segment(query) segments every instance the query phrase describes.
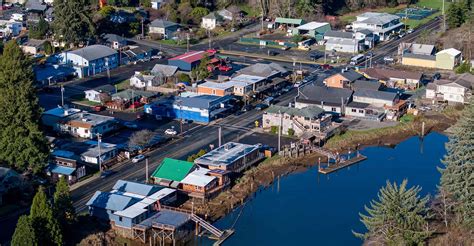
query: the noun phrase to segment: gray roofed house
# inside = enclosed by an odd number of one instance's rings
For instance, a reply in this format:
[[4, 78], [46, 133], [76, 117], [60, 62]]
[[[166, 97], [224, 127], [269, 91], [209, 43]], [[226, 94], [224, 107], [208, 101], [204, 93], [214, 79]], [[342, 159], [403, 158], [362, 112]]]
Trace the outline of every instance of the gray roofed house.
[[120, 180], [118, 180], [115, 184], [112, 189], [122, 193], [130, 193], [139, 195], [144, 196], [149, 196], [154, 193], [161, 189], [160, 188], [160, 187], [144, 184], [135, 182]]
[[352, 82], [358, 79], [363, 78], [363, 75], [353, 70], [344, 70], [346, 71], [339, 73], [344, 77], [349, 81]]
[[154, 34], [161, 35], [163, 39], [168, 39], [173, 37], [175, 32], [179, 29], [179, 24], [169, 21], [161, 19], [154, 19], [150, 24], [149, 28], [149, 32], [150, 34]]
[[304, 87], [304, 88], [300, 90], [300, 95], [297, 99], [297, 103], [298, 102], [306, 103], [316, 105], [329, 105], [340, 106], [342, 102], [345, 104], [350, 101], [351, 97], [352, 97], [353, 91], [349, 89], [343, 88], [336, 88], [326, 87], [313, 85], [309, 85]]
[[113, 49], [103, 45], [91, 45], [83, 48], [82, 48], [68, 52], [66, 53], [70, 54], [74, 54], [88, 61], [92, 61], [105, 57], [118, 54], [116, 50]]
[[111, 95], [113, 101], [114, 100], [122, 100], [129, 101], [134, 99], [143, 98], [141, 97], [147, 98], [152, 97], [157, 95], [157, 93], [155, 92], [145, 91], [139, 90], [127, 89], [122, 91]]
[[330, 30], [326, 32], [325, 31], [324, 37], [325, 39], [334, 38], [351, 39], [353, 39], [354, 35], [354, 33], [350, 32], [336, 31]]
[[351, 88], [355, 91], [363, 89], [379, 91], [382, 87], [382, 83], [380, 83], [376, 80], [356, 80], [351, 84]]
[[377, 107], [389, 106], [393, 106], [397, 101], [399, 98], [399, 94], [391, 92], [382, 91], [378, 91], [367, 89], [362, 89], [355, 91], [353, 97], [353, 101], [356, 102], [367, 103]]
[[285, 68], [280, 65], [276, 63], [268, 63], [270, 64], [262, 63], [257, 63], [255, 64], [254, 64], [237, 71], [236, 73], [238, 74], [242, 74], [256, 76], [263, 77], [269, 79], [279, 76], [282, 76], [287, 74], [289, 72]]
[[367, 12], [357, 16], [358, 19], [357, 22], [367, 23], [369, 24], [382, 25], [395, 20], [400, 19], [400, 17], [399, 16], [386, 13], [371, 12]]
[[127, 44], [127, 40], [123, 37], [115, 34], [107, 34], [103, 36], [103, 40], [114, 49], [118, 49], [126, 45]]
[[47, 8], [47, 5], [37, 0], [28, 0], [25, 5], [25, 7], [27, 11], [40, 12], [45, 12]]
[[310, 106], [303, 108], [296, 108], [281, 106], [276, 105], [272, 105], [264, 112], [269, 113], [277, 114], [281, 113], [283, 114], [294, 115], [309, 118], [317, 118], [326, 112], [320, 107], [316, 106]]
[[179, 24], [174, 22], [169, 21], [161, 19], [154, 19], [150, 24], [151, 27], [168, 28], [176, 26], [179, 26]]
[[166, 77], [170, 77], [175, 75], [178, 69], [178, 67], [176, 66], [160, 64], [157, 64], [152, 68], [151, 73], [155, 75], [161, 74], [165, 76]]

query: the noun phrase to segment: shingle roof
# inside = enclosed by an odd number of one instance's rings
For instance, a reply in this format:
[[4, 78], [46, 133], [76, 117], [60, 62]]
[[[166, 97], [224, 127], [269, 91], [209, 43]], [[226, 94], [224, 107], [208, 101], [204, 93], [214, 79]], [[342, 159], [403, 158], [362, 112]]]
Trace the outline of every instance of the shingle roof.
[[72, 51], [69, 52], [69, 53], [78, 55], [79, 56], [84, 58], [85, 60], [89, 61], [98, 60], [96, 59], [107, 57], [112, 55], [117, 54], [117, 51], [113, 49], [103, 45], [91, 45], [83, 48]]
[[284, 18], [278, 17], [275, 19], [275, 23], [288, 24], [302, 25], [304, 22], [304, 20], [302, 19], [285, 18]]
[[107, 210], [120, 211], [139, 201], [139, 199], [131, 197], [118, 194], [115, 194], [107, 192], [96, 191], [95, 193], [85, 205], [89, 206], [106, 209]]
[[157, 93], [149, 91], [136, 90], [130, 89], [126, 89], [126, 90], [113, 94], [112, 93], [112, 98], [118, 98], [128, 100], [130, 100], [135, 97], [151, 97], [157, 95]]
[[179, 24], [169, 21], [161, 19], [154, 19], [150, 24], [151, 27], [166, 28], [174, 27], [175, 26], [179, 26]]
[[353, 70], [349, 70], [339, 73], [341, 75], [347, 79], [347, 80], [352, 82], [363, 77], [363, 75]]
[[217, 13], [216, 12], [212, 12], [202, 18], [207, 19], [212, 19], [219, 20], [223, 19], [223, 17]]
[[402, 55], [404, 56], [403, 57], [409, 58], [413, 58], [426, 60], [430, 60], [434, 61], [436, 60], [436, 56], [432, 55], [419, 54], [411, 53], [406, 53]]
[[355, 22], [372, 24], [382, 25], [390, 22], [397, 19], [401, 19], [400, 18], [399, 16], [386, 13], [381, 13], [367, 12], [356, 17], [358, 17], [358, 18], [362, 17], [363, 18], [368, 18], [366, 19], [361, 21], [357, 21]]
[[359, 97], [369, 98], [378, 99], [382, 100], [393, 101], [397, 98], [398, 94], [397, 93], [382, 91], [378, 91], [367, 89], [361, 89], [354, 92], [354, 98]]
[[118, 35], [114, 34], [108, 34], [104, 35], [103, 39], [109, 42], [117, 42], [121, 43], [126, 41], [126, 39]]
[[135, 194], [142, 196], [148, 196], [156, 192], [162, 188], [163, 187], [158, 187], [156, 186], [139, 183], [128, 181], [122, 180], [118, 180], [113, 187], [113, 190], [115, 190], [119, 192], [123, 192]]
[[179, 160], [169, 158], [165, 158], [153, 173], [151, 177], [157, 178], [175, 181], [179, 182], [189, 174], [192, 170], [194, 166], [195, 165], [191, 162], [190, 162]]
[[288, 72], [285, 68], [280, 65], [276, 63], [268, 63], [270, 64], [262, 63], [258, 63], [254, 64], [237, 71], [238, 74], [243, 74], [257, 76], [268, 78], [279, 74], [284, 74]]
[[353, 91], [349, 89], [341, 88], [336, 88], [314, 85], [309, 85], [304, 87], [300, 91], [300, 96], [296, 101], [316, 104], [320, 104], [322, 102], [325, 104], [330, 104], [341, 105], [341, 97], [345, 104], [348, 102], [352, 95]]
[[159, 73], [163, 74], [164, 76], [169, 77], [174, 75], [178, 69], [178, 67], [176, 66], [160, 64], [157, 64], [152, 68], [151, 73], [152, 73], [156, 75]]
[[363, 73], [367, 74], [369, 77], [381, 80], [388, 80], [391, 78], [409, 79], [413, 79], [417, 80], [421, 78], [423, 74], [418, 72], [414, 72], [398, 70], [389, 69], [375, 68], [368, 68], [359, 70]]
[[364, 80], [356, 80], [351, 86], [354, 91], [356, 91], [362, 89], [378, 90], [381, 88], [382, 84], [377, 81], [371, 80], [368, 81]]
[[273, 105], [266, 110], [266, 113], [277, 114], [281, 113], [283, 114], [287, 114], [293, 116], [298, 116], [312, 118], [316, 118], [320, 116], [320, 115], [324, 113], [323, 109], [317, 106], [309, 106], [301, 109], [283, 106]]

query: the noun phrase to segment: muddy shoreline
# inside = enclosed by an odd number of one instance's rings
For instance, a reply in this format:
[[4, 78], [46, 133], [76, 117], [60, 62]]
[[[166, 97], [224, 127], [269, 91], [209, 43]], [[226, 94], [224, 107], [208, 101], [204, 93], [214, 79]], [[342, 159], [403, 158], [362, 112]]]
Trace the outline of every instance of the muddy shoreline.
[[[231, 188], [205, 204], [194, 204], [194, 212], [211, 221], [215, 221], [223, 217], [253, 197], [253, 194], [262, 188], [267, 188], [278, 178], [297, 172], [304, 171], [316, 165], [318, 157], [326, 158], [315, 153], [296, 159], [277, 157], [271, 158], [248, 170], [239, 178]], [[366, 134], [362, 133], [346, 138], [337, 139], [327, 143], [327, 148], [341, 153], [346, 152], [350, 149], [362, 149], [371, 146], [384, 146], [393, 147], [411, 137], [421, 135], [422, 125], [424, 121], [425, 136], [431, 132], [437, 132], [442, 133], [453, 124], [456, 122], [456, 117], [452, 117], [442, 114], [420, 117], [416, 120], [412, 122], [403, 124], [394, 128], [382, 130], [376, 134]], [[191, 203], [187, 202], [181, 207], [191, 209]]]

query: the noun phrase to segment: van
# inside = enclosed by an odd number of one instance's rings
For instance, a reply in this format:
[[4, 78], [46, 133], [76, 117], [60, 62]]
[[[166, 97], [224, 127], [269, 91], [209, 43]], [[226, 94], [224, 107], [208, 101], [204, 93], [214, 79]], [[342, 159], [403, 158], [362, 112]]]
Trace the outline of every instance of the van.
[[272, 97], [269, 97], [265, 98], [262, 102], [262, 103], [267, 105], [271, 105], [271, 104], [274, 100], [274, 98]]
[[357, 55], [351, 58], [350, 63], [350, 65], [354, 66], [362, 62], [366, 59], [364, 55], [362, 54], [358, 54], [360, 55]]

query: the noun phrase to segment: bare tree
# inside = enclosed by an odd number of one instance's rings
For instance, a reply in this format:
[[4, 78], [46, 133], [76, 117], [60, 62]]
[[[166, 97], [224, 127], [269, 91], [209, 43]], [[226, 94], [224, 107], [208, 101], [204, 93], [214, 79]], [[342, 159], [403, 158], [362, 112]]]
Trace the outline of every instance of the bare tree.
[[154, 134], [149, 130], [146, 129], [133, 133], [128, 142], [128, 146], [131, 147], [138, 147], [143, 149], [144, 148], [148, 145], [154, 136]]
[[447, 191], [441, 187], [433, 203], [432, 209], [436, 214], [437, 215], [441, 217], [446, 228], [448, 227], [448, 222], [450, 221], [452, 214], [452, 208], [455, 204], [455, 203], [450, 197]]

